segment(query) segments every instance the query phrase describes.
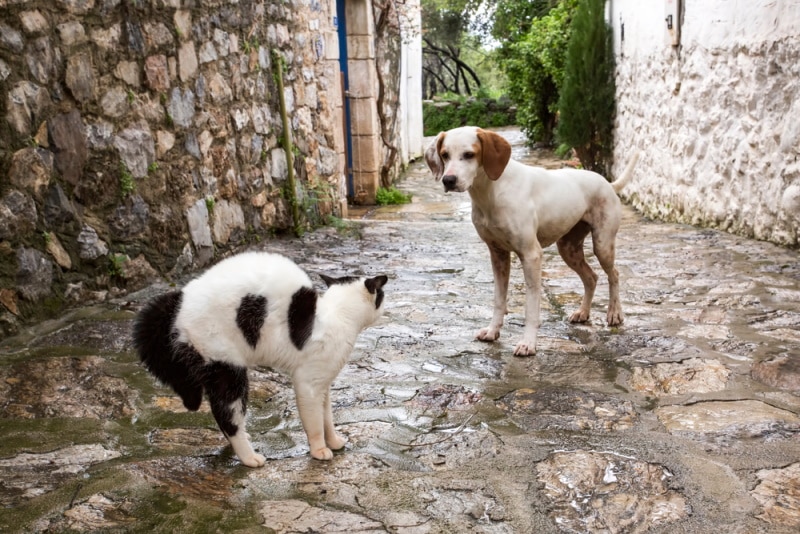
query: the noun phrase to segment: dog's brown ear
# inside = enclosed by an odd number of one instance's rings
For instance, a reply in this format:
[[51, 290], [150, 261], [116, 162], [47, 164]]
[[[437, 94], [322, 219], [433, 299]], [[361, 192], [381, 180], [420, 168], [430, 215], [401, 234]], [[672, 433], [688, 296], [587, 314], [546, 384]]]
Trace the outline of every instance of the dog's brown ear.
[[441, 144], [447, 132], [440, 132], [434, 140], [430, 143], [425, 152], [425, 159], [428, 166], [437, 181], [441, 180], [443, 174], [445, 169], [444, 164], [439, 154]]
[[502, 175], [507, 164], [511, 156], [511, 145], [507, 140], [497, 133], [478, 128], [476, 133], [481, 143], [482, 163], [485, 172], [491, 180], [496, 180]]

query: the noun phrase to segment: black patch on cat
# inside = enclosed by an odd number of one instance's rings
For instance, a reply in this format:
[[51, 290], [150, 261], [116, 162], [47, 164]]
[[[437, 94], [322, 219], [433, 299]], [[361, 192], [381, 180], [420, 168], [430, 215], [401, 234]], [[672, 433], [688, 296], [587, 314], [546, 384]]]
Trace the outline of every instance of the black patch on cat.
[[338, 278], [331, 277], [326, 275], [320, 274], [321, 279], [326, 283], [327, 287], [338, 284], [348, 284], [356, 281], [360, 278], [353, 276], [346, 276]]
[[222, 432], [227, 436], [235, 436], [238, 431], [238, 426], [233, 421], [234, 413], [231, 405], [238, 400], [241, 400], [242, 415], [246, 414], [249, 384], [246, 367], [242, 367], [222, 362], [211, 362], [204, 368], [204, 386], [206, 390], [213, 415]]
[[181, 398], [187, 410], [196, 411], [201, 404], [203, 395], [202, 374], [205, 359], [192, 347], [184, 343], [176, 343], [177, 334], [173, 326], [182, 302], [182, 291], [173, 291], [159, 296], [151, 300], [138, 314], [133, 329], [133, 340], [140, 359], [148, 370], [159, 380], [173, 389]]
[[260, 333], [267, 315], [267, 301], [266, 297], [259, 295], [249, 294], [243, 297], [237, 310], [236, 323], [242, 332], [245, 339], [252, 348], [256, 347], [259, 341]]
[[372, 294], [376, 294], [375, 305], [376, 310], [380, 307], [384, 298], [384, 294], [382, 287], [388, 282], [388, 277], [384, 275], [381, 275], [376, 277], [365, 280], [365, 285], [368, 291]]
[[312, 333], [315, 316], [317, 297], [317, 292], [312, 288], [306, 287], [302, 287], [293, 294], [288, 311], [288, 322], [290, 339], [297, 349], [301, 350]]

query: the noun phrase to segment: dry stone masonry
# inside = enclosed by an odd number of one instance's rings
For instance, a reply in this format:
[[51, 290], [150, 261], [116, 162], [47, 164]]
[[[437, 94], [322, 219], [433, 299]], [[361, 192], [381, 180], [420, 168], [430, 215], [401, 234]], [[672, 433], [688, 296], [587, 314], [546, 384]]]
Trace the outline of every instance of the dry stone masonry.
[[292, 129], [297, 190], [302, 213], [312, 222], [341, 211], [343, 159], [341, 95], [334, 3], [305, 0], [274, 2], [250, 0], [0, 0], [0, 297], [0, 337], [17, 330], [21, 321], [46, 309], [58, 310], [65, 300], [100, 299], [139, 285], [155, 272], [173, 279], [234, 247], [294, 226], [286, 183], [288, 169], [286, 153], [280, 144], [282, 126], [276, 80], [276, 57], [284, 79], [284, 95]]

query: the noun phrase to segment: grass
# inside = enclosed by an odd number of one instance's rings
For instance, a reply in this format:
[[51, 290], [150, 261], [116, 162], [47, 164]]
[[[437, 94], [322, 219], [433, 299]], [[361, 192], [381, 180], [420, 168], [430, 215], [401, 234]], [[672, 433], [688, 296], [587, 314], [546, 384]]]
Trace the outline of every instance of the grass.
[[411, 203], [412, 195], [398, 190], [393, 186], [389, 188], [379, 188], [376, 193], [376, 203], [379, 205], [395, 205]]

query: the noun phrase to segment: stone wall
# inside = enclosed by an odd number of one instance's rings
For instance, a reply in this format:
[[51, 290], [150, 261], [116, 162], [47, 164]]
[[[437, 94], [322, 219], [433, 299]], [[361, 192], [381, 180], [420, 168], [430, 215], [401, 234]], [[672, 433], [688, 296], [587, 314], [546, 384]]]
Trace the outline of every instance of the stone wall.
[[174, 279], [237, 247], [293, 227], [286, 188], [287, 158], [279, 144], [282, 128], [273, 62], [282, 57], [286, 104], [291, 120], [298, 190], [305, 226], [326, 213], [340, 213], [344, 166], [337, 36], [333, 26], [335, 3], [316, 0], [265, 2], [261, 0], [0, 0], [0, 299], [0, 337], [18, 329], [19, 323], [45, 309], [56, 310], [72, 300], [100, 299], [137, 287], [157, 274]]
[[[617, 121], [615, 133], [615, 174], [620, 174], [635, 148], [642, 151], [634, 182], [623, 193], [638, 210], [657, 218], [718, 228], [738, 234], [790, 246], [800, 245], [800, 42], [800, 13], [793, 4], [760, 0], [732, 4], [723, 0], [668, 0], [653, 3], [636, 0], [613, 0], [609, 17], [614, 32], [617, 67]], [[664, 18], [675, 5], [679, 9], [675, 21], [679, 44], [674, 46]]]

